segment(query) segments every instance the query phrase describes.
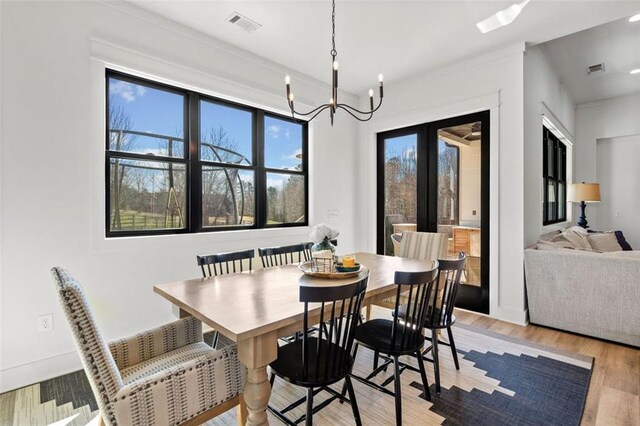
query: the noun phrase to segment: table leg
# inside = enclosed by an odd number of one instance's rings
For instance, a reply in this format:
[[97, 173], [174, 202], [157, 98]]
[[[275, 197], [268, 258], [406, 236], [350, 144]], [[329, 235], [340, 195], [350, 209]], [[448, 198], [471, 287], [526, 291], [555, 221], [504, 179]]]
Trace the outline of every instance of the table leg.
[[238, 342], [238, 354], [239, 360], [248, 368], [247, 381], [242, 397], [247, 409], [246, 425], [251, 426], [268, 425], [267, 408], [271, 392], [271, 388], [268, 380], [267, 371], [268, 364], [277, 358], [277, 334], [273, 332], [261, 336], [257, 336], [249, 339]]

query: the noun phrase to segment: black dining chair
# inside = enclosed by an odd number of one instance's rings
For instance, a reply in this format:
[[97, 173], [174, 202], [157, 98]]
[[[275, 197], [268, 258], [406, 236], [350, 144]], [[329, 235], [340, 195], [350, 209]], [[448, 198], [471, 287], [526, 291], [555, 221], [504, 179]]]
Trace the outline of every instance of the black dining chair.
[[[272, 387], [276, 376], [290, 383], [307, 389], [306, 397], [301, 398], [279, 411], [269, 405], [269, 410], [288, 425], [295, 425], [304, 421], [306, 425], [312, 425], [312, 415], [337, 399], [351, 404], [353, 415], [357, 426], [362, 424], [352, 383], [350, 377], [354, 362], [352, 354], [355, 332], [368, 280], [368, 271], [360, 274], [356, 281], [348, 284], [335, 286], [300, 286], [300, 301], [304, 303], [304, 313], [302, 338], [286, 345], [279, 347], [277, 359], [270, 364], [272, 374], [270, 380]], [[293, 421], [284, 415], [306, 401], [306, 413]], [[317, 333], [312, 335], [308, 325], [318, 321], [330, 323], [328, 327], [319, 329]], [[348, 398], [329, 386], [342, 380], [349, 394]], [[313, 401], [315, 395], [322, 391], [329, 393], [330, 397], [314, 407]]]
[[[240, 251], [222, 253], [207, 255], [197, 255], [197, 262], [201, 269], [204, 278], [215, 276], [254, 270], [252, 264], [255, 252], [254, 249]], [[248, 262], [248, 267], [244, 266]]]
[[[453, 311], [461, 278], [465, 269], [466, 255], [461, 252], [458, 259], [453, 260], [447, 259], [439, 259], [439, 279], [433, 288], [429, 298], [424, 328], [431, 330], [431, 344], [423, 350], [423, 359], [434, 364], [435, 386], [437, 395], [441, 392], [439, 354], [438, 345], [442, 344], [450, 347], [456, 370], [460, 370], [458, 357], [451, 327], [456, 321]], [[438, 330], [447, 329], [449, 342], [445, 342], [438, 339]], [[403, 320], [408, 306], [402, 305], [398, 312], [398, 316]], [[401, 372], [407, 369], [418, 371], [415, 367], [401, 362]], [[379, 363], [377, 353], [374, 360], [374, 369]], [[431, 351], [432, 359], [425, 356]]]
[[258, 253], [261, 259], [262, 265], [264, 268], [284, 265], [303, 262], [309, 260], [303, 243], [290, 245], [273, 247], [258, 248]]
[[[255, 249], [206, 255], [197, 255], [197, 264], [200, 266], [203, 278], [218, 276], [253, 270], [253, 261]], [[227, 347], [235, 342], [223, 336], [215, 330], [213, 330], [212, 343], [213, 348]], [[208, 343], [208, 338], [205, 334], [206, 340]]]
[[[434, 268], [430, 270], [418, 272], [396, 272], [394, 279], [396, 286], [396, 293], [395, 304], [392, 319], [376, 319], [368, 321], [357, 327], [355, 336], [356, 342], [356, 352], [359, 345], [373, 350], [376, 361], [379, 353], [388, 356], [383, 365], [374, 367], [373, 371], [366, 377], [360, 377], [352, 374], [353, 378], [395, 398], [396, 425], [402, 425], [402, 405], [400, 376], [401, 366], [398, 357], [405, 355], [415, 356], [418, 364], [426, 398], [430, 401], [431, 397], [422, 354], [422, 350], [425, 340], [422, 324], [424, 324], [427, 314], [428, 298], [438, 278], [437, 261]], [[394, 365], [394, 375], [385, 380], [382, 384], [374, 383], [371, 379], [387, 368], [392, 361]], [[402, 301], [401, 296], [405, 297], [407, 309], [403, 318], [398, 315]], [[394, 381], [394, 391], [390, 391], [386, 386]]]
[[[434, 287], [429, 303], [427, 315], [423, 326], [431, 331], [431, 346], [425, 349], [423, 353], [431, 351], [432, 359], [424, 357], [427, 361], [433, 362], [434, 366], [436, 394], [439, 394], [441, 389], [440, 384], [440, 371], [438, 348], [439, 343], [450, 347], [456, 370], [460, 370], [458, 358], [453, 335], [451, 327], [456, 321], [453, 311], [462, 275], [465, 269], [466, 255], [460, 252], [459, 258], [455, 260], [439, 260], [439, 266], [440, 278]], [[448, 342], [438, 340], [438, 330], [446, 329], [448, 334]]]

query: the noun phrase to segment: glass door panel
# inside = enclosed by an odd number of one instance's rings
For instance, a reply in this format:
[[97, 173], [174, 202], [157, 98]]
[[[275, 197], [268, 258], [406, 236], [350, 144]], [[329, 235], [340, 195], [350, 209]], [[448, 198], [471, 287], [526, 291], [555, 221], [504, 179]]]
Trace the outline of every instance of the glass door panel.
[[383, 217], [384, 222], [383, 226], [384, 246], [383, 253], [387, 255], [395, 255], [393, 238], [396, 238], [396, 248], [397, 244], [397, 235], [406, 230], [413, 231], [417, 230], [417, 156], [418, 134], [414, 133], [407, 134], [383, 139], [384, 165], [384, 179], [383, 188], [384, 198]]
[[481, 286], [481, 197], [482, 193], [481, 178], [481, 164], [482, 122], [476, 121], [437, 129], [438, 147], [438, 232], [447, 234], [449, 240], [447, 256], [451, 258], [456, 258], [461, 251], [467, 255], [467, 264], [461, 280], [466, 285]]

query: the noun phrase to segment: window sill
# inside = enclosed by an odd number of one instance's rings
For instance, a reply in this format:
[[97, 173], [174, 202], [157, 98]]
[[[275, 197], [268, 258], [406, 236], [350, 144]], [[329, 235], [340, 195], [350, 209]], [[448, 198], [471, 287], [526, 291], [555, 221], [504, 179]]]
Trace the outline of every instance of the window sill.
[[100, 236], [93, 239], [93, 250], [100, 250], [131, 249], [140, 248], [173, 247], [183, 245], [188, 246], [205, 242], [213, 244], [221, 244], [228, 243], [236, 245], [246, 242], [247, 247], [267, 246], [280, 244], [276, 239], [290, 237], [295, 237], [302, 242], [307, 241], [311, 226], [301, 226], [297, 227], [290, 227], [232, 230], [227, 231], [157, 235], [139, 236], [105, 237], [103, 229]]

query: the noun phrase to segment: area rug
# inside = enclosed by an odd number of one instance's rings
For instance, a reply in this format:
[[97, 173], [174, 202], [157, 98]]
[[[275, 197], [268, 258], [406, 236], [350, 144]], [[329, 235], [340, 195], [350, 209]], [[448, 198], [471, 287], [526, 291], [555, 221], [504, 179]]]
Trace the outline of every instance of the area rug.
[[[406, 370], [402, 375], [403, 419], [405, 425], [541, 425], [579, 425], [582, 416], [594, 358], [560, 351], [470, 326], [460, 324], [453, 327], [460, 360], [460, 371], [455, 370], [449, 348], [444, 345], [440, 351], [442, 392], [436, 396], [431, 364], [427, 364], [427, 373], [433, 397], [431, 403], [425, 400], [419, 374]], [[84, 425], [97, 415], [97, 407], [84, 373], [80, 371], [0, 395], [0, 425]], [[355, 381], [356, 394], [364, 425], [390, 425], [395, 423], [394, 399]], [[350, 407], [335, 402], [314, 416], [314, 425], [354, 425]], [[270, 403], [277, 407], [282, 407], [302, 395], [302, 390], [277, 379]], [[353, 372], [362, 376], [371, 371], [373, 358], [371, 351], [360, 349]], [[234, 409], [206, 424], [211, 425], [236, 425]], [[276, 425], [281, 423], [270, 415], [270, 423]], [[384, 373], [379, 376], [380, 383], [388, 376]], [[319, 404], [324, 397], [320, 393], [316, 400]], [[407, 363], [415, 363], [407, 357]], [[301, 413], [293, 412], [294, 418]]]

